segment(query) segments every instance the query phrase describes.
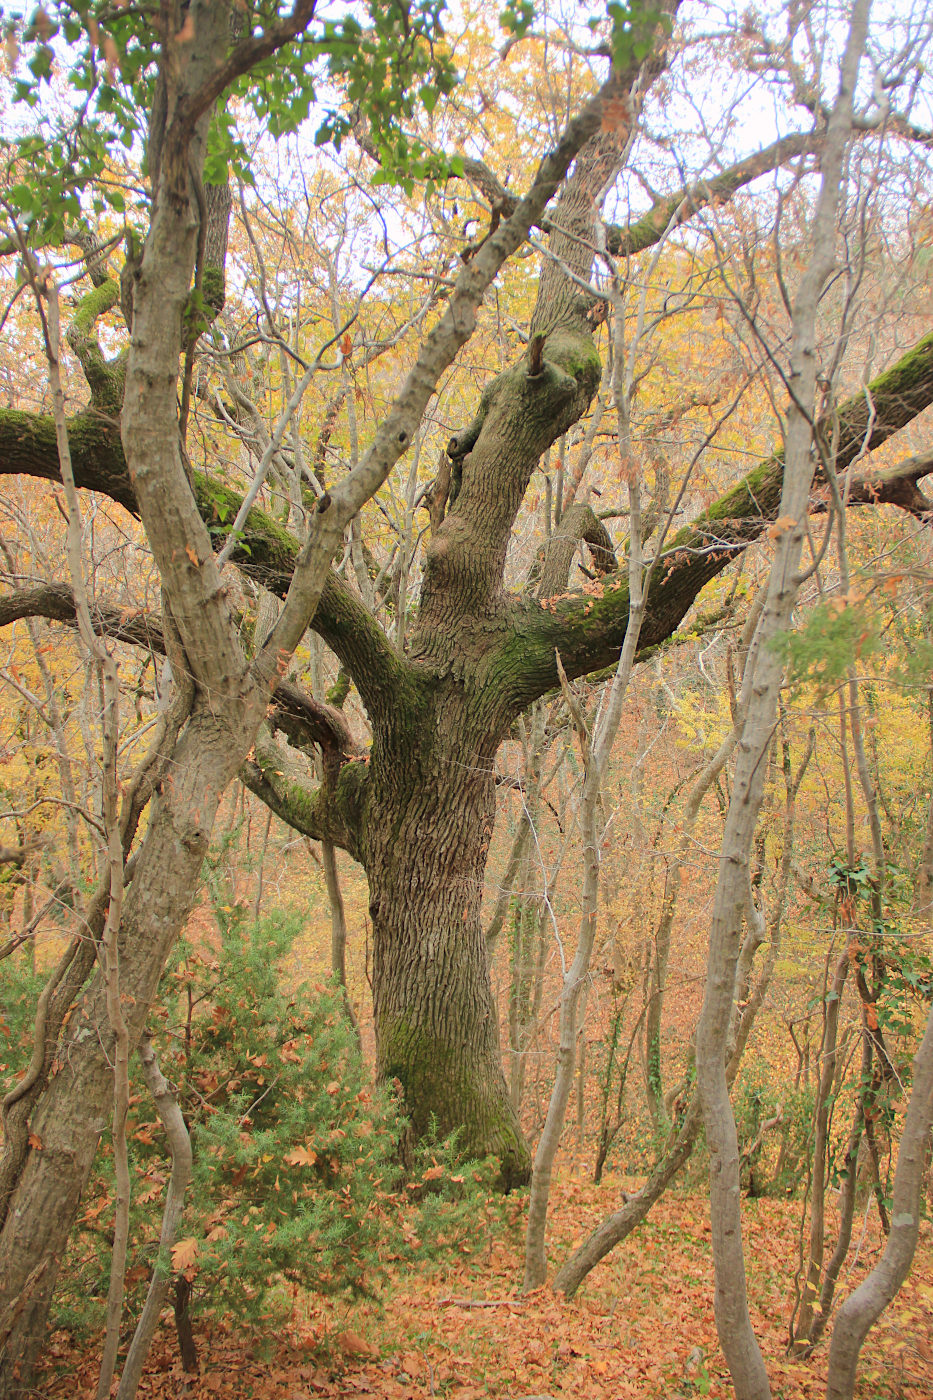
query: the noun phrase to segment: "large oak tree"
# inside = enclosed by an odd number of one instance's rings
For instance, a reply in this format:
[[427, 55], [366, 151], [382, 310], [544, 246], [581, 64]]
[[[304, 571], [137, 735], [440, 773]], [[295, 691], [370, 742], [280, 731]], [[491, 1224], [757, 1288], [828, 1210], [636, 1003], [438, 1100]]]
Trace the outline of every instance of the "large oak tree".
[[[533, 474], [546, 451], [586, 415], [602, 378], [597, 329], [605, 310], [591, 284], [597, 254], [636, 261], [661, 238], [771, 171], [819, 156], [826, 117], [812, 88], [798, 105], [808, 121], [703, 179], [671, 183], [646, 214], [618, 227], [601, 223], [602, 204], [623, 170], [654, 85], [663, 79], [670, 43], [660, 13], [607, 32], [602, 87], [580, 105], [519, 196], [475, 157], [449, 163], [448, 175], [469, 177], [490, 203], [490, 234], [473, 245], [432, 329], [423, 336], [397, 399], [375, 428], [355, 469], [319, 496], [303, 540], [255, 506], [244, 519], [231, 555], [239, 569], [285, 602], [271, 633], [252, 646], [241, 632], [215, 559], [241, 501], [203, 462], [189, 462], [179, 430], [192, 304], [200, 317], [222, 281], [226, 201], [203, 175], [211, 115], [234, 84], [253, 71], [269, 81], [278, 51], [304, 37], [324, 48], [313, 4], [266, 16], [232, 5], [197, 3], [165, 13], [147, 153], [151, 199], [145, 242], [127, 258], [122, 299], [131, 336], [128, 354], [108, 362], [95, 337], [95, 321], [120, 300], [120, 287], [90, 258], [96, 285], [81, 305], [70, 339], [88, 380], [88, 406], [67, 421], [71, 466], [77, 487], [105, 495], [142, 521], [163, 585], [163, 618], [132, 619], [100, 600], [95, 625], [116, 639], [164, 649], [176, 679], [176, 699], [127, 804], [123, 833], [127, 862], [119, 970], [131, 1040], [139, 1041], [166, 959], [191, 907], [220, 796], [238, 774], [285, 822], [347, 850], [366, 869], [373, 934], [373, 995], [380, 1072], [400, 1080], [415, 1129], [460, 1129], [465, 1148], [498, 1156], [506, 1184], [527, 1178], [530, 1159], [502, 1074], [479, 904], [495, 814], [495, 755], [524, 709], [559, 685], [558, 660], [570, 679], [598, 672], [617, 658], [628, 620], [628, 589], [604, 525], [587, 505], [573, 506], [551, 538], [534, 588], [517, 594], [505, 582], [512, 531]], [[36, 1353], [60, 1256], [106, 1119], [111, 1091], [110, 1031], [95, 946], [108, 906], [103, 889], [84, 914], [91, 938], [76, 938], [51, 981], [34, 1065], [4, 1104], [5, 1149], [0, 1174], [0, 1394], [14, 1394]], [[415, 619], [400, 649], [331, 562], [352, 520], [411, 444], [442, 375], [474, 331], [485, 291], [537, 226], [549, 238], [523, 351], [484, 390], [473, 420], [450, 439], [431, 501], [432, 524]], [[644, 652], [669, 640], [710, 581], [765, 533], [778, 512], [784, 462], [779, 448], [664, 546], [654, 571], [640, 640]], [[928, 337], [831, 412], [837, 474], [848, 472], [848, 500], [891, 503], [920, 516], [931, 508], [918, 483], [933, 465], [922, 457], [873, 476], [861, 462], [933, 402], [933, 337]], [[372, 729], [372, 751], [361, 757], [341, 715], [282, 678], [309, 624], [354, 681]], [[52, 416], [0, 410], [0, 471], [58, 482], [63, 468]], [[76, 605], [68, 579], [36, 589], [8, 588], [0, 599], [0, 625], [36, 614], [69, 621]], [[265, 722], [270, 701], [281, 733], [324, 752], [323, 779], [313, 787], [286, 774]], [[602, 586], [576, 592], [567, 581], [573, 551], [588, 542]], [[389, 162], [393, 151], [372, 138], [379, 114], [355, 111], [347, 120], [374, 158]], [[335, 76], [355, 84], [341, 48]], [[881, 119], [871, 111], [862, 124], [870, 140]], [[26, 247], [30, 229], [21, 219], [12, 236]], [[901, 123], [897, 140], [925, 139]]]

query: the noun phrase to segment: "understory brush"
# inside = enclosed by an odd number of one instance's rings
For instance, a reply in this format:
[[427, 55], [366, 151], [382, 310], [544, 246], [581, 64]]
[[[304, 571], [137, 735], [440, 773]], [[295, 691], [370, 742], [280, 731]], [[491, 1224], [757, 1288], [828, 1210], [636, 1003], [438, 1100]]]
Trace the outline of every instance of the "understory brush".
[[[493, 1168], [461, 1158], [454, 1141], [431, 1136], [417, 1146], [403, 1173], [401, 1147], [407, 1128], [392, 1086], [374, 1085], [338, 986], [286, 985], [280, 973], [299, 928], [298, 920], [275, 916], [252, 925], [238, 906], [216, 910], [221, 937], [216, 948], [180, 943], [150, 1019], [149, 1032], [163, 1074], [171, 1086], [190, 1134], [194, 1169], [179, 1236], [167, 1257], [160, 1256], [160, 1227], [171, 1162], [165, 1132], [136, 1067], [132, 1073], [128, 1134], [132, 1183], [131, 1244], [126, 1273], [128, 1316], [137, 1316], [154, 1267], [170, 1273], [180, 1339], [198, 1316], [230, 1319], [267, 1334], [288, 1315], [303, 1292], [375, 1296], [391, 1263], [469, 1253], [490, 1204]], [[102, 1325], [110, 1270], [114, 1189], [112, 1140], [106, 1133], [84, 1199], [59, 1285], [55, 1323], [79, 1334]], [[8, 963], [3, 973], [7, 1028], [5, 1060], [13, 1071], [28, 1060], [31, 1013], [41, 981]]]

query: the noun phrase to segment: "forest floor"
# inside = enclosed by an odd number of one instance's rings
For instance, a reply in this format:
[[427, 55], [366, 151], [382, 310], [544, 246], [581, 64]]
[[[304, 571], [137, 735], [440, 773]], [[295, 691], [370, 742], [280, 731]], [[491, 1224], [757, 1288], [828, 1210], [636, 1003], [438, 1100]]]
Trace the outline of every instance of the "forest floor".
[[[713, 1316], [708, 1205], [701, 1195], [667, 1194], [644, 1225], [592, 1273], [575, 1300], [567, 1303], [546, 1289], [521, 1297], [523, 1201], [506, 1203], [497, 1228], [483, 1230], [483, 1243], [461, 1261], [391, 1276], [378, 1298], [352, 1303], [314, 1298], [304, 1301], [287, 1329], [273, 1342], [215, 1324], [199, 1331], [200, 1374], [184, 1375], [167, 1313], [139, 1391], [140, 1400], [311, 1400], [320, 1396], [354, 1400], [465, 1400], [578, 1397], [582, 1400], [674, 1400], [701, 1395], [726, 1399], [732, 1392], [716, 1338]], [[787, 1289], [795, 1268], [800, 1228], [800, 1203], [760, 1199], [745, 1202], [745, 1239], [752, 1317], [768, 1366], [775, 1400], [808, 1400], [824, 1393], [828, 1349], [823, 1345], [809, 1361], [790, 1360], [785, 1353], [791, 1301]], [[863, 1348], [857, 1400], [930, 1400], [933, 1395], [933, 1222], [924, 1220], [912, 1275]], [[599, 1188], [570, 1177], [554, 1187], [550, 1257], [560, 1261], [570, 1245], [585, 1237], [628, 1183], [604, 1181]], [[38, 1393], [45, 1400], [82, 1400], [95, 1394], [100, 1347], [80, 1348], [63, 1332], [53, 1336]], [[873, 1224], [860, 1236], [857, 1267], [841, 1282], [844, 1295], [877, 1259], [881, 1243]]]

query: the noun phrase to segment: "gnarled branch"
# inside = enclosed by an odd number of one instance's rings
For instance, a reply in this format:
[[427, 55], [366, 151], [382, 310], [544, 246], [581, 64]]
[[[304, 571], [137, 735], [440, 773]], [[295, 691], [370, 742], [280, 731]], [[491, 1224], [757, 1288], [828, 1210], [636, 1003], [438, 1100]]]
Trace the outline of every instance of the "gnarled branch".
[[[299, 685], [282, 678], [275, 688], [270, 718], [297, 746], [318, 745], [328, 759], [340, 761], [357, 755], [360, 749], [342, 712], [337, 708], [316, 700]], [[0, 628], [19, 619], [40, 616], [75, 626], [75, 607], [71, 587], [66, 584], [49, 584], [26, 590], [14, 590], [0, 598]], [[92, 623], [96, 631], [120, 641], [145, 648], [162, 656], [166, 649], [161, 619], [145, 612], [97, 602], [93, 608]]]
[[[641, 638], [641, 651], [656, 646], [674, 632], [707, 583], [762, 535], [777, 514], [785, 464], [780, 450], [759, 465], [672, 540], [657, 563]], [[513, 626], [522, 643], [521, 667], [513, 668], [516, 712], [557, 685], [556, 649], [570, 678], [598, 670], [614, 661], [624, 637], [628, 607], [627, 587], [622, 580], [615, 586], [607, 586], [601, 596], [580, 593], [549, 601], [545, 607], [527, 602], [513, 604]], [[933, 335], [928, 335], [888, 370], [837, 409], [833, 425], [837, 443], [835, 463], [839, 477], [864, 453], [874, 451], [933, 402]], [[915, 485], [920, 478], [933, 472], [933, 456], [909, 457], [897, 466], [875, 474], [859, 473], [850, 485], [853, 504], [890, 503], [915, 514], [926, 515], [926, 499]], [[825, 497], [817, 482], [815, 509], [826, 510]]]
[[578, 502], [565, 511], [560, 523], [544, 547], [539, 565], [532, 572], [529, 582], [538, 598], [550, 598], [567, 589], [571, 564], [578, 547], [583, 541], [588, 545], [594, 569], [599, 576], [606, 576], [617, 571], [618, 564], [612, 539], [605, 525], [595, 514], [590, 505]]

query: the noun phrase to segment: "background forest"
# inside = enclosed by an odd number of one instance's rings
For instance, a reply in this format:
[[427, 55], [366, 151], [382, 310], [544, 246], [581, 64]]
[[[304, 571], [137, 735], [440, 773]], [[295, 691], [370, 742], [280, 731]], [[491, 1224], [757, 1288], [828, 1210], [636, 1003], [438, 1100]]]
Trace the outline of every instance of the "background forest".
[[933, 401], [930, 5], [874, 4], [478, 4], [89, 3], [2, 11], [0, 226], [0, 1070], [0, 1395], [557, 1396], [919, 1397], [933, 1395], [933, 589], [928, 405]]

